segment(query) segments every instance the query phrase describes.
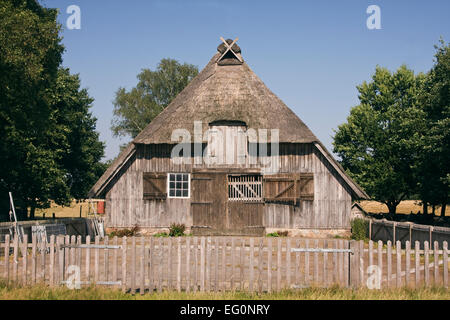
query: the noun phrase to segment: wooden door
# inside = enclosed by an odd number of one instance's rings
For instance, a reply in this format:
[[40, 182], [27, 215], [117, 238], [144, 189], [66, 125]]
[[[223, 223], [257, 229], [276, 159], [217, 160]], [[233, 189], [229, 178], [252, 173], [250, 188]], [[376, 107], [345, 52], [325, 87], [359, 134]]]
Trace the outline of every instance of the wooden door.
[[193, 173], [191, 181], [191, 211], [193, 219], [193, 224], [192, 231], [194, 235], [208, 235], [221, 234], [227, 223], [226, 207], [227, 203], [227, 175], [223, 173], [209, 172], [201, 172], [197, 173]]

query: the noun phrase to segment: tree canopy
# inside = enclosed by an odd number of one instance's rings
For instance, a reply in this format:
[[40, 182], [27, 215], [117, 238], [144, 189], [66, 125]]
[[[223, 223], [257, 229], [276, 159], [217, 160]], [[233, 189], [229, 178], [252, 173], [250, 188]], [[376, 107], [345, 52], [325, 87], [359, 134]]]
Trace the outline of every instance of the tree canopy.
[[33, 215], [35, 208], [48, 207], [52, 199], [58, 204], [68, 204], [72, 197], [82, 197], [92, 182], [102, 169], [99, 161], [103, 154], [103, 144], [98, 141], [98, 135], [95, 131], [95, 119], [88, 111], [93, 101], [84, 90], [80, 90], [79, 77], [70, 75], [69, 70], [60, 68], [64, 49], [59, 35], [60, 27], [56, 20], [57, 10], [44, 8], [36, 0], [9, 0], [0, 2], [0, 137], [0, 161], [2, 168], [0, 175], [0, 219], [4, 219], [8, 212], [8, 191], [12, 191], [20, 218], [24, 218], [29, 207]]
[[432, 70], [426, 74], [416, 74], [405, 66], [401, 66], [396, 72], [392, 73], [385, 68], [377, 67], [371, 81], [362, 83], [358, 88], [360, 104], [352, 108], [346, 123], [339, 126], [334, 137], [334, 151], [341, 159], [341, 163], [347, 171], [366, 191], [374, 199], [386, 204], [391, 214], [396, 213], [396, 207], [401, 200], [416, 196], [421, 197], [422, 202], [436, 205], [441, 204], [443, 209], [448, 202], [449, 184], [449, 123], [449, 84], [450, 80], [449, 47], [441, 41], [441, 47], [437, 47], [436, 62]]
[[177, 61], [173, 59], [162, 59], [158, 65], [156, 70], [144, 69], [139, 73], [137, 77], [139, 81], [137, 86], [128, 91], [122, 87], [117, 90], [114, 102], [114, 116], [111, 128], [115, 136], [130, 136], [134, 138], [176, 97], [198, 73], [198, 68], [190, 64], [181, 64]]

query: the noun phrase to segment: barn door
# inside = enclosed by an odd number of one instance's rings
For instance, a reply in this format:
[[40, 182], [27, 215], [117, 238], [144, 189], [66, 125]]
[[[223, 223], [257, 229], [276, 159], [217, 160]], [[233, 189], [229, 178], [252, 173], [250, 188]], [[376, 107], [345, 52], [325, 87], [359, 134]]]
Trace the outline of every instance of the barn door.
[[264, 235], [265, 229], [263, 225], [262, 176], [260, 175], [229, 175], [228, 178], [228, 223], [227, 227], [230, 234], [239, 235], [260, 236]]
[[193, 173], [191, 181], [191, 212], [193, 219], [193, 224], [192, 231], [194, 235], [208, 235], [221, 234], [226, 224], [226, 213], [227, 187], [226, 174], [222, 173], [206, 172], [198, 173]]
[[309, 201], [314, 200], [314, 177], [312, 173], [296, 173], [294, 174], [291, 173], [287, 174], [283, 174], [269, 175], [264, 177], [264, 202], [270, 202], [291, 203], [295, 205], [301, 200], [307, 200]]

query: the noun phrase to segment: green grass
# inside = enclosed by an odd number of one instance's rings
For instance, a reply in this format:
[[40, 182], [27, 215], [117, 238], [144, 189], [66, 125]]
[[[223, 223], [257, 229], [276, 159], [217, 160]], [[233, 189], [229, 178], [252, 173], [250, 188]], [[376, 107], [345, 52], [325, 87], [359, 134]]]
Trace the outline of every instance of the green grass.
[[70, 290], [65, 287], [54, 288], [50, 288], [46, 286], [18, 287], [8, 286], [3, 283], [0, 287], [0, 300], [356, 300], [450, 300], [450, 295], [449, 290], [442, 288], [431, 288], [414, 290], [410, 289], [373, 290], [363, 289], [354, 290], [335, 287], [327, 289], [313, 288], [298, 290], [287, 290], [277, 293], [272, 293], [254, 294], [242, 292], [210, 293], [192, 293], [181, 292], [181, 293], [170, 291], [159, 293], [146, 293], [146, 295], [123, 293], [119, 290], [107, 288], [92, 287], [84, 288], [80, 290]]

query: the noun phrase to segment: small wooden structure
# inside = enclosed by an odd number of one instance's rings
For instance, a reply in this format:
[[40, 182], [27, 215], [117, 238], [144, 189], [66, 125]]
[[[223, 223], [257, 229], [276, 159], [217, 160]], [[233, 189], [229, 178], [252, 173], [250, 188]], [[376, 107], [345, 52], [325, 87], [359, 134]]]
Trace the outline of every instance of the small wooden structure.
[[218, 47], [218, 51], [199, 74], [128, 146], [93, 187], [89, 196], [106, 198], [106, 228], [130, 228], [137, 225], [154, 233], [167, 228], [173, 223], [183, 223], [196, 235], [262, 235], [273, 230], [289, 230], [292, 235], [311, 232], [330, 233], [348, 232], [350, 225], [352, 199], [367, 198], [366, 194], [345, 172], [323, 145], [304, 123], [276, 96], [268, 89], [243, 60], [239, 46], [234, 41], [222, 39], [223, 43]]

